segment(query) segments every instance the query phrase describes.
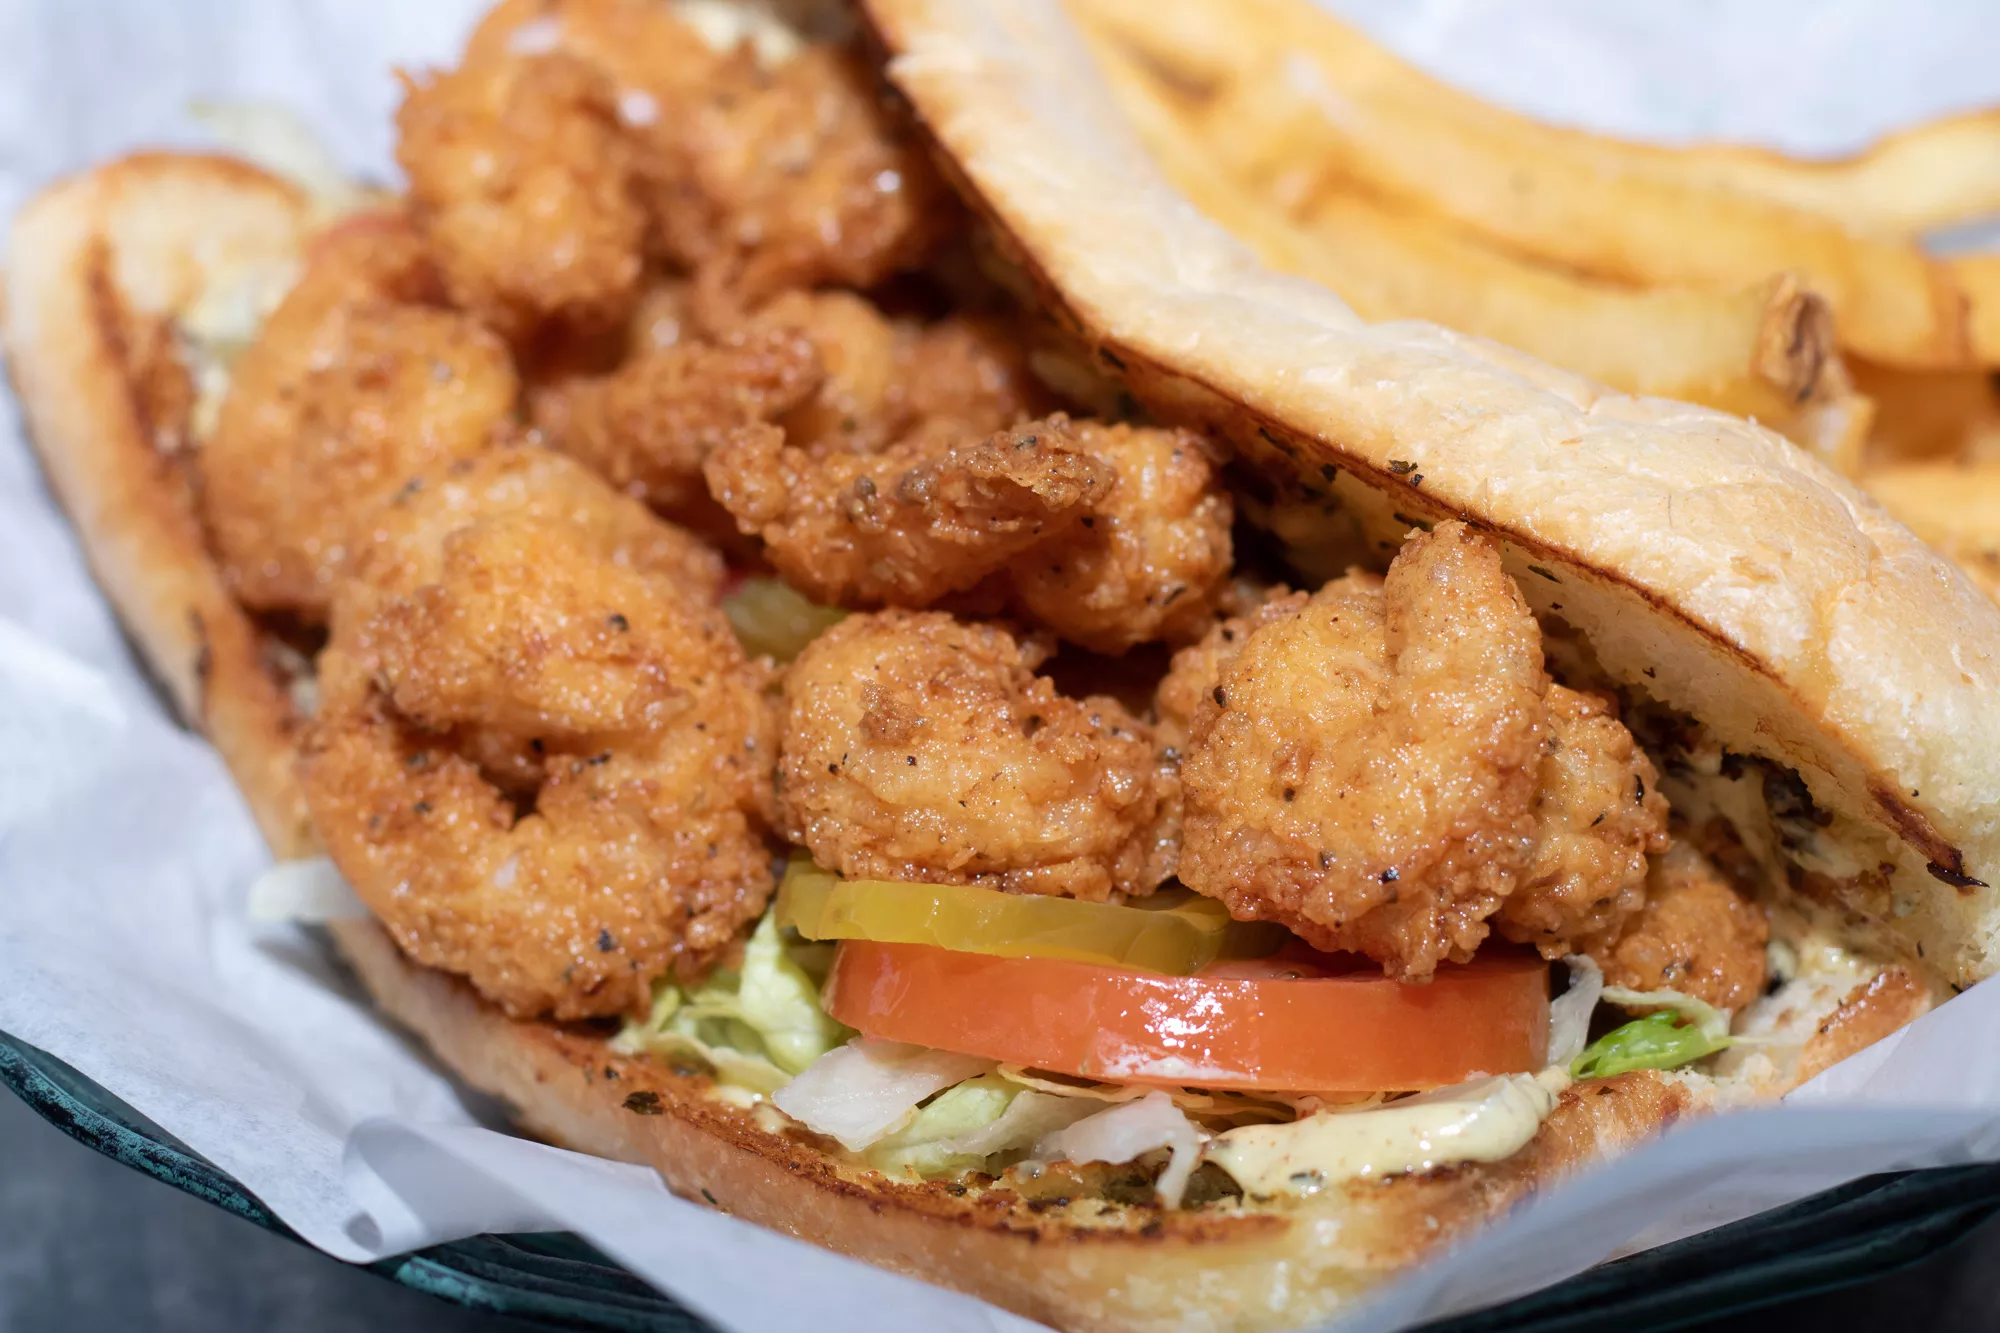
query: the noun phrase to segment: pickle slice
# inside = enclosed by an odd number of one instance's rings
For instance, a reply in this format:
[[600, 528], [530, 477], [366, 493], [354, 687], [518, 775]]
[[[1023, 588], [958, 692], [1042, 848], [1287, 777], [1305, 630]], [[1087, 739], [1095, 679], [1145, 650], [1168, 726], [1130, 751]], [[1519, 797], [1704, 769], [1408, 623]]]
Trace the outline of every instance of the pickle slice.
[[780, 579], [759, 576], [747, 578], [722, 600], [722, 608], [744, 648], [751, 655], [769, 655], [781, 664], [793, 660], [814, 637], [844, 617], [845, 612], [813, 603]]
[[1166, 889], [1132, 905], [1088, 902], [1054, 896], [1013, 894], [983, 887], [874, 880], [844, 880], [803, 857], [792, 860], [777, 893], [777, 922], [811, 940], [861, 939], [879, 942], [927, 944], [948, 950], [997, 956], [1066, 959], [1176, 975], [1191, 974], [1215, 959], [1229, 939], [1231, 920], [1223, 904], [1179, 888]]

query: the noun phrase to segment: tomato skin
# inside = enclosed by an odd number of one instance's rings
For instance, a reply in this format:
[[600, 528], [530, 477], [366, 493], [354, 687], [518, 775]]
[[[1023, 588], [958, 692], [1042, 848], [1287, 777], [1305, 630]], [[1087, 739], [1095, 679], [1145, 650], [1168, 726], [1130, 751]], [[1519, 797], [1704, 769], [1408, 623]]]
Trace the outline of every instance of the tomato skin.
[[1287, 967], [1277, 960], [1215, 965], [1228, 975], [1165, 976], [1056, 959], [1004, 958], [951, 952], [930, 946], [844, 941], [824, 992], [830, 1014], [865, 1034], [1103, 1081], [1285, 1091], [1363, 1092], [1414, 1090], [1457, 1084], [1476, 1074], [1531, 1072], [1545, 1064], [1549, 1008], [1546, 964], [1533, 956], [1507, 955], [1441, 970], [1427, 985], [1401, 983], [1364, 971], [1330, 975], [1286, 975], [1321, 969]]

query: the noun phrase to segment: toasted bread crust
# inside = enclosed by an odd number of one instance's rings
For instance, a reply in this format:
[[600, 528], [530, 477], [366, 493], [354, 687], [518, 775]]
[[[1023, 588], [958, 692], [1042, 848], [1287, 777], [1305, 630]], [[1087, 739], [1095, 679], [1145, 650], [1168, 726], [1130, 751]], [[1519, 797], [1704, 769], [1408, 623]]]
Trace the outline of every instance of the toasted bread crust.
[[280, 858], [314, 854], [315, 845], [293, 769], [291, 706], [266, 666], [257, 628], [230, 595], [207, 551], [185, 455], [185, 421], [160, 419], [174, 392], [161, 383], [186, 369], [163, 359], [173, 317], [199, 294], [204, 238], [221, 233], [240, 246], [278, 248], [303, 244], [306, 202], [292, 186], [226, 157], [141, 154], [58, 184], [33, 199], [15, 219], [9, 247], [4, 336], [10, 374], [48, 478], [78, 530], [95, 575], [183, 718], [216, 743], [250, 800], [267, 840]]

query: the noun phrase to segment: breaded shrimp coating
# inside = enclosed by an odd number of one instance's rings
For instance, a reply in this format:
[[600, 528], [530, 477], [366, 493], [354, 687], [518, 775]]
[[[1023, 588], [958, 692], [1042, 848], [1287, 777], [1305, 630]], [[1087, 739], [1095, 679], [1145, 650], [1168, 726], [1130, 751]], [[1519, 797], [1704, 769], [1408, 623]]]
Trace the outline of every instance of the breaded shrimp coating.
[[1260, 626], [1242, 643], [1197, 708], [1181, 771], [1184, 805], [1179, 875], [1190, 888], [1225, 901], [1236, 918], [1277, 920], [1319, 948], [1364, 952], [1401, 979], [1426, 979], [1441, 960], [1467, 961], [1531, 859], [1546, 689], [1538, 628], [1493, 545], [1455, 521], [1409, 539], [1383, 580], [1357, 572], [1328, 584], [1297, 610]]
[[667, 111], [653, 122], [640, 148], [640, 169], [664, 253], [697, 273], [697, 284], [717, 306], [749, 310], [780, 290], [832, 285], [865, 288], [922, 261], [939, 235], [951, 201], [915, 140], [887, 116], [869, 70], [854, 54], [815, 44], [768, 70], [742, 49], [721, 64], [715, 79], [681, 118]]
[[1584, 950], [1602, 966], [1607, 983], [1643, 990], [1674, 989], [1723, 1009], [1737, 1010], [1759, 996], [1765, 983], [1769, 926], [1761, 907], [1738, 894], [1709, 860], [1689, 844], [1678, 840], [1652, 862], [1644, 907], [1609, 938], [1590, 941]]
[[643, 505], [612, 490], [586, 468], [566, 456], [514, 442], [411, 479], [378, 513], [367, 543], [357, 553], [350, 578], [341, 587], [341, 604], [365, 603], [356, 614], [372, 614], [374, 601], [384, 595], [406, 596], [442, 578], [445, 547], [451, 535], [489, 516], [560, 522], [571, 530], [570, 542], [582, 544], [607, 563], [634, 570], [666, 589], [677, 589], [703, 603], [717, 598], [724, 577], [723, 560], [702, 542], [673, 525], [657, 520]]
[[[321, 666], [322, 706], [303, 749], [302, 775], [315, 825], [337, 865], [407, 953], [424, 964], [460, 973], [510, 1014], [581, 1018], [643, 1009], [659, 975], [704, 966], [765, 906], [772, 884], [766, 840], [776, 734], [766, 668], [745, 659], [712, 597], [673, 581], [673, 564], [619, 560], [675, 545], [606, 535], [588, 521], [632, 504], [572, 470], [568, 505], [518, 504], [523, 481], [547, 464], [519, 454], [502, 466], [417, 491], [393, 515], [379, 571], [388, 579], [369, 596], [342, 597]], [[518, 770], [495, 775], [482, 767], [497, 743], [538, 766], [535, 785], [521, 792]], [[620, 521], [664, 526], [642, 513]], [[572, 503], [596, 484], [594, 500]]]
[[317, 242], [301, 276], [234, 367], [230, 389], [199, 459], [205, 520], [226, 578], [239, 599], [255, 609], [291, 611], [313, 622], [325, 616], [335, 576], [374, 510], [414, 473], [483, 451], [511, 415], [519, 386], [505, 346], [472, 319], [436, 306], [443, 293], [417, 237], [400, 218], [372, 217], [351, 222]]
[[899, 393], [900, 363], [913, 331], [884, 315], [871, 301], [848, 291], [784, 292], [751, 317], [748, 327], [769, 335], [785, 334], [811, 349], [824, 373], [813, 393], [776, 418], [789, 445], [816, 453], [828, 451], [871, 452], [889, 443], [895, 432], [892, 403]]
[[1243, 613], [1215, 624], [1203, 638], [1173, 654], [1168, 671], [1157, 682], [1153, 699], [1154, 735], [1162, 751], [1163, 781], [1161, 836], [1177, 869], [1185, 799], [1179, 774], [1193, 731], [1194, 719], [1215, 688], [1225, 668], [1235, 662], [1248, 638], [1259, 628], [1297, 615], [1309, 601], [1308, 594], [1273, 586], [1262, 590], [1258, 600], [1242, 587]]
[[754, 427], [739, 433], [709, 458], [705, 470], [710, 490], [746, 533], [763, 538], [769, 560], [788, 581], [812, 599], [829, 605], [918, 607], [972, 587], [1036, 544], [1067, 532], [1106, 495], [1116, 480], [1111, 468], [1078, 449], [1068, 419], [1057, 416], [942, 450], [907, 441], [873, 454], [831, 453], [819, 458], [785, 444], [777, 427]]
[[941, 612], [886, 611], [850, 617], [814, 638], [786, 675], [779, 806], [787, 837], [806, 846], [818, 862], [847, 876], [944, 883], [978, 883], [1008, 890], [1103, 900], [1113, 894], [1148, 894], [1170, 870], [1158, 861], [1153, 832], [1159, 813], [1158, 758], [1147, 727], [1109, 697], [1066, 698], [1034, 671], [1045, 650], [991, 625], [960, 622]]
[[545, 732], [614, 738], [640, 734], [683, 707], [686, 682], [677, 651], [689, 618], [677, 599], [663, 596], [649, 575], [606, 559], [563, 520], [511, 516], [476, 520], [446, 536], [438, 580], [383, 602], [369, 626], [380, 682], [396, 709], [408, 717], [491, 728], [513, 736], [537, 737]]
[[1552, 684], [1546, 698], [1547, 740], [1534, 805], [1538, 825], [1532, 862], [1494, 921], [1506, 938], [1535, 945], [1545, 957], [1556, 958], [1575, 951], [1575, 939], [1614, 931], [1644, 906], [1649, 856], [1667, 850], [1667, 800], [1657, 790], [1657, 775], [1650, 760], [1617, 717], [1615, 707], [1600, 697]]
[[1169, 669], [1157, 685], [1154, 701], [1156, 735], [1164, 745], [1184, 754], [1192, 736], [1197, 715], [1222, 679], [1223, 672], [1234, 664], [1252, 635], [1261, 628], [1295, 617], [1307, 606], [1311, 595], [1277, 586], [1266, 590], [1261, 600], [1240, 614], [1214, 624], [1200, 640], [1174, 653]]
[[746, 312], [781, 290], [828, 285], [868, 287], [924, 258], [952, 201], [915, 141], [885, 113], [867, 65], [851, 53], [828, 45], [747, 42], [719, 51], [661, 0], [511, 0], [488, 15], [468, 44], [467, 65], [505, 65], [557, 53], [583, 62], [604, 76], [630, 156], [630, 180], [645, 208], [652, 249], [679, 267], [697, 271], [705, 302], [720, 312]]
[[778, 297], [752, 316], [751, 327], [794, 329], [812, 343], [827, 374], [815, 396], [780, 420], [789, 444], [819, 455], [829, 451], [872, 452], [917, 434], [939, 446], [976, 438], [1052, 411], [1053, 400], [1027, 370], [1024, 341], [998, 320], [953, 315], [929, 324], [887, 317], [867, 299], [842, 291], [790, 291]]
[[635, 193], [631, 150], [617, 121], [617, 90], [599, 69], [567, 54], [554, 53], [469, 60], [457, 70], [409, 82], [398, 118], [398, 160], [409, 178], [410, 203], [441, 266], [453, 301], [518, 343], [549, 322], [572, 331], [605, 329], [622, 323], [635, 301], [647, 221]]
[[531, 418], [547, 444], [586, 463], [615, 487], [669, 513], [708, 499], [701, 468], [707, 456], [735, 431], [782, 414], [809, 398], [822, 376], [812, 345], [794, 332], [772, 329], [729, 335], [715, 342], [684, 338], [667, 346], [641, 352], [607, 375], [570, 377], [531, 393]]
[[949, 432], [963, 437], [981, 434], [1053, 413], [1057, 400], [1028, 368], [1028, 342], [1019, 329], [1002, 320], [974, 315], [952, 315], [924, 327], [905, 349], [897, 367], [897, 405], [911, 433]]
[[1099, 653], [1118, 654], [1147, 641], [1186, 642], [1206, 630], [1231, 567], [1233, 506], [1219, 476], [1219, 462], [1201, 437], [1189, 431], [1082, 422], [1075, 427], [1079, 448], [1115, 469], [1118, 485], [1068, 539], [1039, 548], [1012, 569], [1019, 604], [1028, 615], [1063, 638]]

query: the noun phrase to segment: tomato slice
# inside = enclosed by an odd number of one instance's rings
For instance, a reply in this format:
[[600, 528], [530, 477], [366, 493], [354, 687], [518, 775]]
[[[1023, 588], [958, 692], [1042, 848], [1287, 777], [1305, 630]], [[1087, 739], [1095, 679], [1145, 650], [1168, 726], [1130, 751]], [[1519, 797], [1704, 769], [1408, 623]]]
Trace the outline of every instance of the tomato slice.
[[1296, 947], [1267, 959], [1228, 961], [1194, 976], [1172, 977], [1059, 959], [991, 957], [919, 945], [851, 940], [841, 943], [823, 995], [830, 1015], [864, 1034], [1102, 1081], [1285, 1091], [1361, 1092], [1418, 1090], [1460, 1083], [1476, 1075], [1536, 1071], [1545, 1064], [1549, 1016], [1547, 964], [1531, 954], [1502, 953], [1464, 966], [1442, 966], [1429, 984], [1405, 984]]
[[834, 939], [932, 945], [943, 949], [1008, 957], [1032, 956], [1112, 965], [1173, 974], [1190, 974], [1217, 957], [1234, 932], [1224, 904], [1182, 890], [1161, 892], [1141, 905], [1117, 905], [1041, 895], [1013, 894], [981, 887], [872, 880], [845, 880], [805, 859], [793, 860], [778, 891], [777, 922], [812, 940]]

